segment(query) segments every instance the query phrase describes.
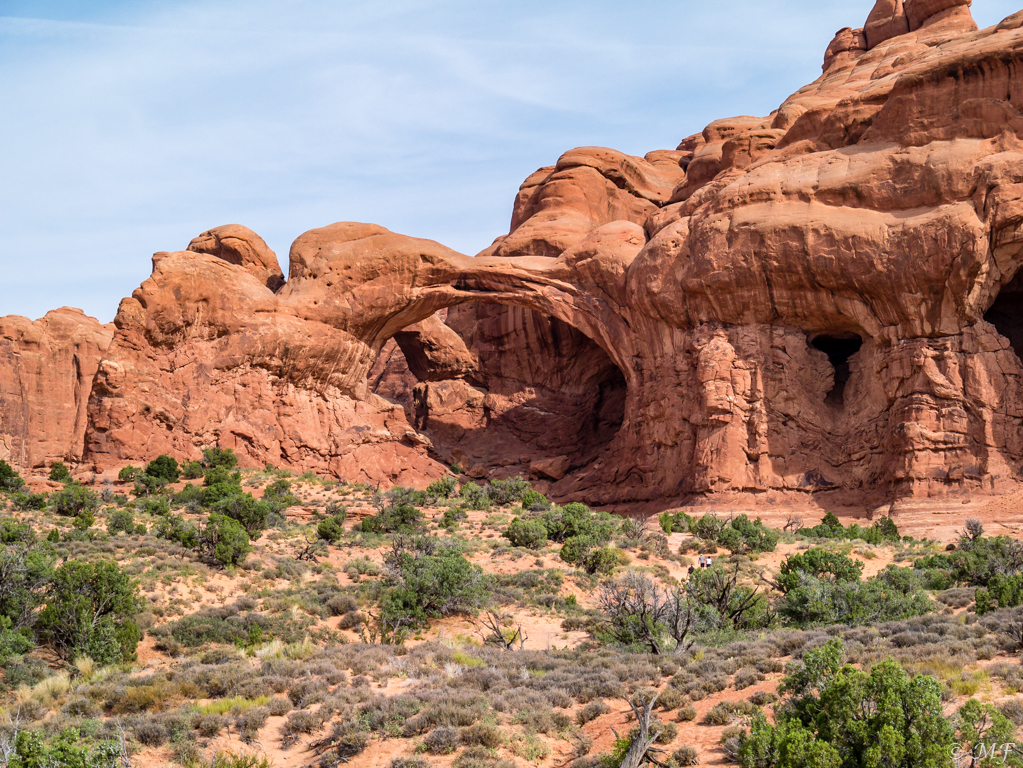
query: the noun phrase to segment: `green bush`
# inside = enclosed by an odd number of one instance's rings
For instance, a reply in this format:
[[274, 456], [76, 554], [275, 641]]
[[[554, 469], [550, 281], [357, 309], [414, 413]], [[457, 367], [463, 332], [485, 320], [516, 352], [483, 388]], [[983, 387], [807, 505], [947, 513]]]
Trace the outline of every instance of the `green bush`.
[[0, 518], [0, 544], [11, 544], [20, 543], [31, 544], [35, 542], [36, 536], [31, 526], [26, 523], [19, 522], [10, 518]]
[[696, 520], [694, 520], [690, 528], [690, 532], [698, 538], [703, 540], [716, 542], [725, 526], [725, 521], [712, 514], [707, 514]]
[[390, 632], [392, 639], [399, 641], [409, 631], [426, 626], [429, 619], [452, 614], [473, 614], [489, 602], [493, 579], [473, 565], [455, 547], [445, 546], [433, 538], [416, 537], [411, 539], [398, 541], [387, 557], [387, 566], [394, 575], [394, 583], [381, 599], [381, 621], [385, 631]]
[[343, 520], [333, 516], [320, 521], [317, 526], [317, 533], [319, 538], [329, 542], [334, 543], [342, 539], [344, 535]]
[[580, 503], [571, 503], [561, 507], [553, 506], [538, 518], [545, 526], [550, 540], [557, 542], [564, 542], [569, 538], [581, 536], [589, 537], [599, 544], [608, 542], [620, 526], [620, 519], [606, 512], [592, 511], [586, 506]]
[[0, 666], [6, 666], [13, 657], [23, 655], [31, 651], [34, 647], [31, 637], [31, 632], [26, 628], [22, 631], [13, 630], [13, 622], [9, 617], [0, 615]]
[[48, 497], [46, 493], [28, 493], [16, 492], [10, 497], [15, 508], [23, 511], [44, 509], [47, 505]]
[[139, 476], [142, 470], [139, 468], [132, 465], [127, 465], [121, 468], [118, 474], [118, 480], [124, 482], [132, 482]]
[[198, 544], [198, 533], [194, 526], [180, 516], [168, 514], [160, 519], [155, 525], [155, 533], [157, 537], [173, 541], [187, 548], [195, 548]]
[[764, 525], [759, 517], [753, 522], [745, 514], [741, 514], [723, 527], [717, 538], [717, 542], [735, 554], [749, 554], [774, 551], [778, 541], [778, 534]]
[[922, 675], [910, 678], [898, 663], [889, 660], [874, 664], [868, 673], [842, 663], [843, 647], [840, 640], [832, 640], [805, 654], [801, 664], [792, 665], [780, 689], [790, 696], [783, 706], [776, 708], [774, 726], [760, 711], [754, 714], [749, 734], [740, 738], [739, 761], [746, 768], [851, 768], [871, 764], [902, 768], [948, 765], [956, 743], [954, 730], [942, 713], [941, 686], [934, 678]]
[[515, 517], [509, 525], [503, 535], [514, 546], [537, 550], [545, 548], [547, 542], [547, 530], [543, 523], [537, 520], [528, 520]]
[[136, 509], [143, 513], [155, 516], [162, 516], [170, 513], [170, 502], [164, 497], [146, 497], [138, 500], [135, 504]]
[[122, 764], [122, 749], [120, 744], [114, 740], [91, 742], [85, 739], [77, 728], [65, 728], [47, 744], [42, 731], [18, 730], [13, 746], [13, 753], [8, 756], [9, 762], [5, 763], [6, 768], [119, 768]]
[[123, 510], [115, 510], [109, 515], [107, 523], [107, 529], [110, 534], [114, 535], [121, 531], [130, 534], [135, 533], [135, 527], [134, 514], [129, 510], [125, 509]]
[[142, 607], [137, 584], [114, 563], [109, 561], [93, 563], [71, 560], [56, 569], [47, 590], [45, 607], [39, 615], [37, 625], [41, 634], [62, 658], [70, 660], [86, 655], [102, 665], [134, 659], [141, 632], [133, 620]]
[[223, 449], [218, 447], [212, 447], [203, 450], [202, 466], [209, 468], [217, 467], [229, 470], [234, 468], [237, 464], [237, 458], [232, 448]]
[[270, 505], [273, 512], [280, 512], [289, 507], [298, 505], [302, 502], [291, 491], [291, 483], [283, 477], [265, 487], [262, 500]]
[[439, 480], [431, 482], [426, 489], [426, 494], [431, 497], [439, 499], [440, 498], [446, 499], [451, 497], [457, 489], [457, 482], [455, 478], [451, 476], [446, 476]]
[[71, 517], [79, 516], [86, 512], [94, 512], [99, 506], [99, 496], [83, 485], [75, 482], [70, 482], [62, 490], [53, 492], [50, 496], [49, 501], [55, 513], [62, 516]]
[[197, 533], [197, 548], [201, 557], [208, 562], [224, 565], [237, 565], [243, 562], [251, 549], [249, 536], [241, 524], [231, 518], [212, 512], [205, 524], [201, 526]]
[[222, 502], [235, 496], [240, 496], [243, 492], [240, 484], [229, 481], [225, 482], [218, 482], [202, 487], [201, 504], [207, 507], [213, 507]]
[[214, 506], [217, 512], [239, 522], [248, 534], [257, 538], [268, 526], [272, 512], [271, 505], [264, 500], [258, 500], [248, 493], [242, 493], [222, 499]]
[[506, 505], [519, 502], [527, 491], [531, 490], [528, 481], [520, 477], [516, 477], [505, 480], [492, 480], [487, 489], [487, 494], [491, 501], [499, 505]]
[[183, 464], [181, 469], [183, 477], [188, 480], [197, 479], [203, 477], [204, 472], [204, 468], [201, 462], [192, 460]]
[[401, 533], [408, 534], [416, 532], [422, 528], [423, 514], [418, 508], [409, 504], [399, 504], [386, 507], [377, 515], [364, 518], [361, 523], [361, 531], [369, 533]]
[[4, 460], [0, 460], [0, 490], [10, 491], [19, 489], [24, 485], [24, 481], [12, 467]]
[[157, 493], [169, 483], [165, 479], [147, 474], [142, 474], [136, 476], [132, 493], [139, 498], [150, 496]]
[[71, 473], [67, 466], [62, 462], [58, 461], [52, 465], [48, 476], [48, 479], [52, 481], [64, 483], [71, 479]]
[[989, 580], [987, 588], [978, 588], [975, 593], [976, 612], [979, 616], [995, 608], [995, 602], [998, 608], [1018, 607], [1023, 604], [1023, 574], [1010, 575], [998, 574]]
[[492, 501], [486, 488], [470, 480], [460, 488], [460, 496], [464, 503], [469, 509], [476, 510], [486, 510], [491, 507]]
[[864, 581], [842, 581], [827, 577], [820, 578], [801, 571], [797, 577], [798, 586], [789, 588], [778, 607], [778, 612], [791, 623], [799, 626], [843, 624], [857, 625], [906, 619], [933, 611], [934, 604], [923, 591], [918, 578], [911, 569], [890, 565], [875, 577]]
[[524, 491], [521, 500], [521, 505], [523, 510], [536, 512], [545, 510], [550, 508], [550, 504], [544, 495], [532, 489]]
[[680, 511], [673, 514], [667, 511], [660, 514], [658, 518], [661, 527], [664, 532], [668, 534], [675, 532], [688, 532], [693, 521], [689, 515]]
[[180, 476], [180, 472], [178, 462], [173, 458], [167, 455], [160, 455], [146, 466], [144, 474], [153, 477], [161, 479], [168, 483], [172, 483], [177, 482]]
[[862, 576], [863, 564], [843, 554], [814, 547], [803, 552], [791, 555], [781, 564], [778, 580], [779, 587], [783, 593], [799, 587], [801, 576], [810, 576], [820, 579], [829, 579], [833, 581], [849, 581], [858, 582]]

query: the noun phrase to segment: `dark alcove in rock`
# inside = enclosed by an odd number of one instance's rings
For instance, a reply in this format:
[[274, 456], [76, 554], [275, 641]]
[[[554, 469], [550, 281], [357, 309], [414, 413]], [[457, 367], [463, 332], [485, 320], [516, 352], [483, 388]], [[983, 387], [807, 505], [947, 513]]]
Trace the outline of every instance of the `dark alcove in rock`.
[[825, 402], [834, 407], [841, 407], [844, 403], [845, 390], [851, 374], [849, 362], [850, 358], [859, 351], [863, 343], [862, 339], [854, 334], [837, 334], [835, 335], [818, 335], [812, 341], [812, 346], [826, 355], [834, 369], [834, 383], [832, 389], [828, 392]]

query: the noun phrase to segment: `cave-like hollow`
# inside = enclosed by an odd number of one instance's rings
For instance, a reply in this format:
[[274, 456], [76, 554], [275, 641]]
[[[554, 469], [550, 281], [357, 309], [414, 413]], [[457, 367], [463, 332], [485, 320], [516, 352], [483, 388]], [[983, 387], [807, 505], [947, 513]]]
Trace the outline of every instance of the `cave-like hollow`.
[[1017, 356], [1023, 359], [1023, 268], [1015, 276], [1012, 281], [1002, 288], [995, 301], [985, 314], [983, 319], [995, 326], [999, 334], [1005, 337], [1009, 342]]
[[849, 361], [862, 347], [863, 341], [861, 337], [852, 333], [818, 335], [812, 339], [812, 346], [826, 355], [834, 370], [834, 382], [832, 388], [827, 394], [825, 400], [827, 404], [837, 408], [842, 407], [845, 402], [845, 392], [851, 373]]
[[624, 374], [600, 346], [570, 324], [533, 310], [490, 303], [471, 303], [437, 313], [433, 318], [396, 334], [384, 347], [369, 377], [373, 392], [404, 407], [409, 423], [431, 441], [434, 458], [448, 465], [458, 463], [466, 468], [483, 466], [492, 477], [522, 476], [551, 480], [593, 462], [618, 432], [624, 420], [626, 385]]

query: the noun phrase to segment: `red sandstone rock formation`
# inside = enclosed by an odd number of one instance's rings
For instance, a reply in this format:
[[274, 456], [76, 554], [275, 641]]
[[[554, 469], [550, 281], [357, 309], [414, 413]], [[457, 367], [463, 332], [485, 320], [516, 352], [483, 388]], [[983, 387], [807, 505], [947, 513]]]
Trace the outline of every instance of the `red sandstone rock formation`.
[[[526, 179], [515, 201], [510, 232], [475, 258], [368, 224], [339, 223], [296, 239], [285, 284], [273, 254], [255, 234], [234, 225], [204, 233], [183, 252], [155, 255], [153, 275], [119, 308], [113, 342], [82, 352], [98, 371], [88, 401], [88, 417], [38, 427], [5, 415], [2, 426], [8, 452], [20, 463], [41, 463], [60, 456], [102, 468], [167, 452], [190, 458], [211, 443], [235, 448], [248, 464], [269, 462], [365, 480], [410, 483], [438, 476], [454, 460], [475, 476], [522, 473], [548, 481], [555, 496], [608, 504], [730, 492], [835, 493], [867, 503], [892, 497], [1008, 489], [1023, 466], [1023, 103], [1023, 21], [1018, 13], [993, 29], [977, 31], [964, 0], [879, 0], [862, 30], [840, 30], [826, 52], [824, 73], [767, 116], [718, 120], [674, 149], [636, 158], [596, 147], [573, 150]], [[30, 396], [11, 393], [13, 364], [0, 365], [6, 413], [19, 410]], [[44, 389], [60, 376], [36, 374]]]

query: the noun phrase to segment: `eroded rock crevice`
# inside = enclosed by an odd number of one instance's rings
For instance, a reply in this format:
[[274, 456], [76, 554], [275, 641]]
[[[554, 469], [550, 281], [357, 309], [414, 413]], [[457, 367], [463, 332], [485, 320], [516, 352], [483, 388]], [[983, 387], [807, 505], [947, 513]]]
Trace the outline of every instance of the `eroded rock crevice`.
[[826, 355], [834, 371], [833, 385], [826, 395], [825, 402], [832, 407], [841, 408], [845, 402], [845, 391], [851, 375], [850, 360], [863, 346], [862, 338], [854, 334], [840, 334], [830, 335], [822, 334], [816, 336], [812, 341], [812, 346]]
[[995, 301], [985, 314], [983, 319], [995, 326], [1000, 335], [1006, 338], [1018, 358], [1023, 359], [1023, 270], [1021, 270], [1010, 283], [1000, 291]]
[[[443, 313], [444, 323], [428, 322], [398, 334], [383, 349], [370, 377], [374, 393], [402, 406], [410, 423], [430, 443], [432, 455], [446, 465], [458, 464], [475, 475], [523, 475], [542, 480], [559, 480], [571, 471], [591, 464], [616, 435], [623, 423], [627, 390], [624, 374], [595, 342], [567, 323], [532, 310], [480, 302]], [[471, 352], [471, 361], [455, 366], [444, 355], [428, 355], [439, 335], [453, 334]]]

